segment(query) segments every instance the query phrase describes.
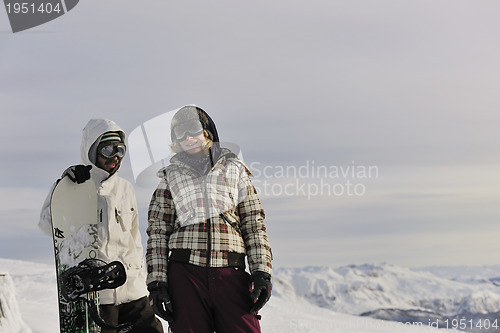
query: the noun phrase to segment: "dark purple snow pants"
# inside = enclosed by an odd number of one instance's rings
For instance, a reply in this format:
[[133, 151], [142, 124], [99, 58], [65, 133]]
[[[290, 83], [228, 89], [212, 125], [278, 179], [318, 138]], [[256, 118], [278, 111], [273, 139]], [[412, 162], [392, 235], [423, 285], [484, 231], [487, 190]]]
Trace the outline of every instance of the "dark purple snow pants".
[[174, 310], [174, 322], [170, 323], [173, 333], [260, 333], [260, 324], [255, 315], [248, 313], [253, 303], [250, 296], [251, 288], [251, 282], [249, 274], [243, 269], [230, 267], [224, 268], [208, 268], [176, 262], [170, 262], [168, 272], [169, 290]]

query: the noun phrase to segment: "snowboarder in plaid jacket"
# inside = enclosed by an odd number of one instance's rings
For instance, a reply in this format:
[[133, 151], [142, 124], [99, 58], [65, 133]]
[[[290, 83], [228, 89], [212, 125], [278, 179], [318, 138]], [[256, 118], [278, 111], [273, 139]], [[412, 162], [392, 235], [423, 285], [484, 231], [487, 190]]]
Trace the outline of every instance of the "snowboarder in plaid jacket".
[[[173, 333], [194, 332], [218, 332], [222, 333], [249, 332], [261, 332], [257, 313], [271, 297], [272, 256], [264, 221], [264, 212], [255, 189], [250, 180], [251, 172], [237, 156], [227, 149], [220, 147], [218, 134], [214, 123], [205, 111], [195, 106], [184, 106], [174, 116], [171, 124], [172, 150], [177, 153], [171, 158], [171, 164], [157, 173], [162, 178], [151, 199], [148, 215], [148, 237], [146, 259], [148, 271], [147, 279], [150, 301], [157, 315], [168, 321]], [[245, 271], [247, 260], [251, 275]]]

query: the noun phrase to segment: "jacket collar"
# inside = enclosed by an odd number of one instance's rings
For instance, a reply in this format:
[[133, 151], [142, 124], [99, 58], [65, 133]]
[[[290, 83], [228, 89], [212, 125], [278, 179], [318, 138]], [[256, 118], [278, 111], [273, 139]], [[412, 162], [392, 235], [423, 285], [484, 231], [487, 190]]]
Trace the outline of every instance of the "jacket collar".
[[[170, 165], [159, 170], [157, 174], [160, 178], [164, 176], [168, 171], [174, 168], [187, 168], [195, 172], [199, 173], [197, 170], [187, 163], [185, 163], [176, 153], [170, 160]], [[214, 165], [213, 169], [220, 165], [226, 165], [227, 161], [232, 158], [237, 158], [237, 156], [227, 148], [220, 148], [220, 154], [218, 160], [214, 161]]]

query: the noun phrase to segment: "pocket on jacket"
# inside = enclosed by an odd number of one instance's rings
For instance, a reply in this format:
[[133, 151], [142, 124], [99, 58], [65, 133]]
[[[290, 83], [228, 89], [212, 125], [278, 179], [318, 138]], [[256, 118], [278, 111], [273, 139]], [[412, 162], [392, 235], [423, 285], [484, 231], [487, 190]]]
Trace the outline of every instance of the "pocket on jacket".
[[220, 209], [224, 211], [228, 210], [233, 209], [238, 206], [238, 194], [226, 186], [218, 184], [215, 192], [211, 193], [211, 199], [215, 204]]
[[117, 221], [120, 225], [123, 232], [126, 232], [131, 230], [133, 222], [134, 216], [136, 213], [134, 207], [130, 207], [126, 208], [125, 207], [123, 208], [116, 208], [115, 211], [115, 216]]
[[144, 267], [142, 262], [140, 263], [135, 262], [131, 262], [124, 265], [125, 266], [127, 270], [142, 270], [143, 268]]
[[219, 214], [220, 217], [224, 222], [228, 224], [232, 227], [239, 233], [241, 233], [239, 226], [239, 217], [232, 212], [231, 211], [227, 211]]

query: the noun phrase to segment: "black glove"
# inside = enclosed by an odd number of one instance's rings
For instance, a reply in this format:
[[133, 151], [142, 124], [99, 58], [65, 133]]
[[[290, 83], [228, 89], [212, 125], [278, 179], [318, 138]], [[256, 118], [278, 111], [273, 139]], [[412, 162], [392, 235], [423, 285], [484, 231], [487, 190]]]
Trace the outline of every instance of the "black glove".
[[160, 317], [165, 320], [169, 322], [173, 321], [173, 309], [172, 304], [170, 298], [168, 294], [168, 284], [165, 282], [158, 282], [152, 282], [148, 284], [149, 297], [150, 303], [154, 312]]
[[270, 299], [272, 290], [271, 275], [267, 273], [260, 271], [256, 271], [258, 272], [253, 273], [251, 278], [253, 282], [253, 290], [250, 295], [255, 302], [249, 313], [255, 313], [259, 311], [268, 301]]
[[75, 165], [66, 169], [63, 173], [61, 177], [61, 179], [65, 176], [67, 175], [72, 181], [79, 184], [83, 183], [89, 179], [90, 179], [90, 171], [92, 167], [91, 165]]

